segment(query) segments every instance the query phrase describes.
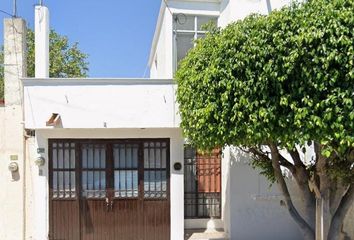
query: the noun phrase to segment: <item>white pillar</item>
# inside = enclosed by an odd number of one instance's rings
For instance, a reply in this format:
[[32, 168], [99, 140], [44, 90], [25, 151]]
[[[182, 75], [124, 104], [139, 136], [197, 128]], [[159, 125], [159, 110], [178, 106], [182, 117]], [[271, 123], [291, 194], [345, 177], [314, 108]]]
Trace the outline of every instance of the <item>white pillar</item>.
[[[0, 239], [13, 240], [17, 240], [24, 239], [24, 226], [25, 222], [24, 195], [25, 164], [24, 157], [24, 140], [23, 133], [22, 86], [20, 78], [26, 77], [26, 24], [24, 20], [19, 18], [10, 18], [4, 20], [4, 65], [5, 107], [2, 111], [0, 137], [0, 179], [1, 186], [0, 197]], [[18, 170], [13, 172], [8, 171], [8, 166], [10, 163], [18, 166]]]
[[35, 9], [35, 78], [49, 78], [49, 33], [50, 32], [49, 25], [49, 11], [47, 7], [43, 6], [36, 6]]

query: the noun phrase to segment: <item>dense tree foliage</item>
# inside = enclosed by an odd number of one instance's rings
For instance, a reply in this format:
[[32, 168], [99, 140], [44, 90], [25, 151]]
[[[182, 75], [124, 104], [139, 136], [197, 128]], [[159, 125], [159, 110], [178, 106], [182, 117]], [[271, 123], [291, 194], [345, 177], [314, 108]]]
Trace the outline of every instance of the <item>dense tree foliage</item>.
[[[270, 180], [276, 181], [284, 195], [285, 202], [290, 214], [302, 230], [306, 239], [314, 239], [315, 228], [315, 199], [319, 198], [329, 205], [328, 213], [331, 219], [328, 239], [335, 239], [339, 236], [343, 220], [354, 199], [354, 33], [354, 0], [310, 0], [303, 4], [295, 4], [266, 16], [253, 15], [231, 24], [223, 29], [217, 29], [208, 34], [205, 39], [198, 40], [196, 46], [180, 64], [176, 76], [178, 83], [178, 99], [185, 136], [194, 144], [203, 148], [212, 148], [216, 146], [233, 145], [241, 147], [253, 156], [253, 165], [261, 168]], [[293, 203], [280, 168], [287, 168], [293, 175], [301, 190], [302, 198], [305, 205], [305, 214], [301, 215]], [[311, 162], [304, 163], [301, 158], [302, 152], [312, 147], [316, 153]], [[285, 151], [289, 154], [290, 159], [281, 154]]]
[[[50, 35], [50, 67], [49, 71], [50, 77], [66, 78], [75, 77], [86, 77], [88, 69], [87, 54], [83, 53], [78, 47], [78, 43], [70, 44], [68, 38], [60, 35], [53, 30], [51, 30]], [[34, 32], [29, 29], [27, 33], [27, 77], [34, 77], [35, 69], [35, 55]], [[1, 64], [0, 69], [0, 99], [2, 99], [4, 94], [3, 89], [3, 79], [4, 75], [3, 71], [3, 67]], [[0, 63], [3, 63], [3, 46], [0, 51]]]

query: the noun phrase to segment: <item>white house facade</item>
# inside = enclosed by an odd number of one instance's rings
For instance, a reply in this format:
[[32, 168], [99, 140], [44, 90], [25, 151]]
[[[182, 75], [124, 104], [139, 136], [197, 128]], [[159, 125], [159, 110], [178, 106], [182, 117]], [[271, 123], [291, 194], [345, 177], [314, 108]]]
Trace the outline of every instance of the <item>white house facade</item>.
[[[248, 240], [259, 239], [297, 240], [302, 238], [300, 232], [285, 208], [280, 206], [282, 197], [275, 187], [269, 187], [269, 182], [249, 165], [249, 156], [234, 147], [217, 149], [207, 156], [190, 146], [182, 134], [175, 93], [177, 86], [172, 78], [179, 62], [193, 45], [193, 40], [204, 36], [203, 25], [211, 21], [221, 27], [255, 12], [264, 14], [288, 4], [291, 0], [168, 0], [162, 1], [149, 59], [150, 79], [50, 79], [48, 73], [48, 48], [49, 12], [45, 6], [36, 6], [36, 78], [26, 78], [25, 21], [14, 18], [5, 20], [5, 102], [0, 107], [0, 179], [2, 190], [0, 194], [0, 239], [7, 240], [31, 239], [36, 240], [94, 240], [109, 239], [132, 240], [186, 240], [186, 233], [207, 232], [216, 239]], [[353, 217], [346, 222], [346, 230], [350, 232], [354, 223]], [[291, 190], [296, 192], [295, 185]], [[294, 201], [300, 203], [300, 199]]]

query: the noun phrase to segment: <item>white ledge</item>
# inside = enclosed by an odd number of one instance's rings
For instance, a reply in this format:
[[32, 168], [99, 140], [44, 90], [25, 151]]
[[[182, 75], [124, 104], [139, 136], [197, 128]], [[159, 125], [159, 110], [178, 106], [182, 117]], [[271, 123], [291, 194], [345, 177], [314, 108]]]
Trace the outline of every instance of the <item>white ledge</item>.
[[177, 83], [172, 79], [160, 79], [138, 78], [22, 78], [23, 86], [53, 86], [60, 85], [58, 86], [79, 85], [173, 85]]

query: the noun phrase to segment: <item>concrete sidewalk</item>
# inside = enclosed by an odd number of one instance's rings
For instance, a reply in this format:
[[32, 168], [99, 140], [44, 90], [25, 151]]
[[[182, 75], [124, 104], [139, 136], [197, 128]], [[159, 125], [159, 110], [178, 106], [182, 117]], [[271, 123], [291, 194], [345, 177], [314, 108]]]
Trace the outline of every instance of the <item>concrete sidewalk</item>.
[[227, 235], [227, 234], [222, 231], [207, 231], [199, 229], [186, 229], [185, 232], [185, 240], [227, 240], [229, 239]]

